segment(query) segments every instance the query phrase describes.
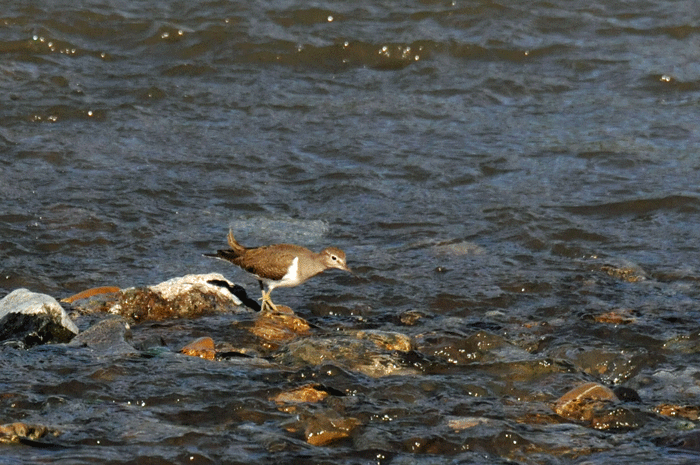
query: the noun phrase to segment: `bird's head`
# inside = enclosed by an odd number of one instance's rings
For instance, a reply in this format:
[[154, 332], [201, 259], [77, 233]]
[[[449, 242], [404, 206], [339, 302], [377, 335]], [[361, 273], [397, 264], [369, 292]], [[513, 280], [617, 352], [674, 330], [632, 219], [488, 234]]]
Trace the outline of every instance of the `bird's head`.
[[321, 251], [321, 255], [324, 263], [327, 268], [335, 268], [343, 270], [352, 273], [351, 269], [347, 266], [346, 261], [346, 256], [344, 252], [340, 249], [335, 247], [329, 247]]

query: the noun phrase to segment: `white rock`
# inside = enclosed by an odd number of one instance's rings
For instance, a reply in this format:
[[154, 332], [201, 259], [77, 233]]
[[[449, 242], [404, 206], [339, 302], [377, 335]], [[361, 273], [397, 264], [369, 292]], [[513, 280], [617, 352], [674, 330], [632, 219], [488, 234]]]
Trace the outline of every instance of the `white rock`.
[[208, 283], [208, 281], [215, 280], [228, 282], [231, 287], [235, 285], [218, 273], [210, 273], [208, 274], [194, 274], [181, 277], [177, 277], [153, 286], [148, 287], [150, 290], [159, 294], [166, 300], [171, 300], [182, 294], [196, 290], [202, 293], [214, 294], [219, 296], [224, 299], [230, 299], [234, 301], [236, 305], [242, 305], [241, 301], [226, 289], [216, 285]]
[[79, 331], [77, 327], [64, 310], [56, 299], [45, 294], [35, 293], [23, 288], [14, 290], [0, 301], [0, 319], [11, 313], [18, 313], [30, 315], [40, 315], [44, 314], [49, 316], [64, 327], [76, 335]]

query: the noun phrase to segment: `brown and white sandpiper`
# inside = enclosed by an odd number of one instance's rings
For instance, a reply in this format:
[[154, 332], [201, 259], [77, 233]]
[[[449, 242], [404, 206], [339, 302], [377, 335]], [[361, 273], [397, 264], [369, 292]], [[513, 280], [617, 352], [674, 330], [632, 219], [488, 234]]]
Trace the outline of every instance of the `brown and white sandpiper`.
[[252, 248], [247, 248], [237, 243], [230, 229], [227, 238], [228, 243], [231, 249], [225, 250], [218, 250], [216, 254], [204, 254], [207, 256], [226, 260], [238, 266], [255, 277], [259, 282], [262, 294], [262, 301], [261, 312], [268, 307], [274, 311], [277, 310], [269, 295], [273, 289], [279, 287], [293, 287], [326, 270], [335, 268], [351, 272], [346, 263], [345, 253], [337, 247], [329, 247], [324, 249], [318, 254], [302, 246], [287, 244], [277, 244]]

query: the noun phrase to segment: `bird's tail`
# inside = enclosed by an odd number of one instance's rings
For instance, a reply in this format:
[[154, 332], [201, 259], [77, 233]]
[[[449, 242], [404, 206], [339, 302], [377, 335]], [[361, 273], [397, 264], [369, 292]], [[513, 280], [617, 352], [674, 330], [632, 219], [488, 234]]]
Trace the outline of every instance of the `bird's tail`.
[[230, 228], [227, 238], [228, 243], [231, 248], [233, 252], [235, 252], [237, 256], [243, 254], [246, 250], [246, 248], [238, 243], [234, 237], [231, 229]]
[[244, 253], [247, 249], [239, 244], [235, 239], [231, 230], [230, 230], [227, 237], [228, 243], [231, 248], [227, 250], [219, 250], [214, 254], [203, 254], [204, 256], [214, 258], [230, 261], [232, 261], [237, 258]]

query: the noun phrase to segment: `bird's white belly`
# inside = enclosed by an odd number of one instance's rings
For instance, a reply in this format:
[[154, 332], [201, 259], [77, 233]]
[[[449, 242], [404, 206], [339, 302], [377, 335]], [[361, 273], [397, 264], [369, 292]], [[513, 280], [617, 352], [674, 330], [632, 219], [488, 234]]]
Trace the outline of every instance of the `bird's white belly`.
[[267, 279], [261, 279], [267, 285], [269, 290], [271, 290], [276, 287], [293, 287], [301, 283], [299, 279], [298, 270], [298, 264], [299, 258], [295, 257], [286, 274], [278, 281], [274, 281]]

